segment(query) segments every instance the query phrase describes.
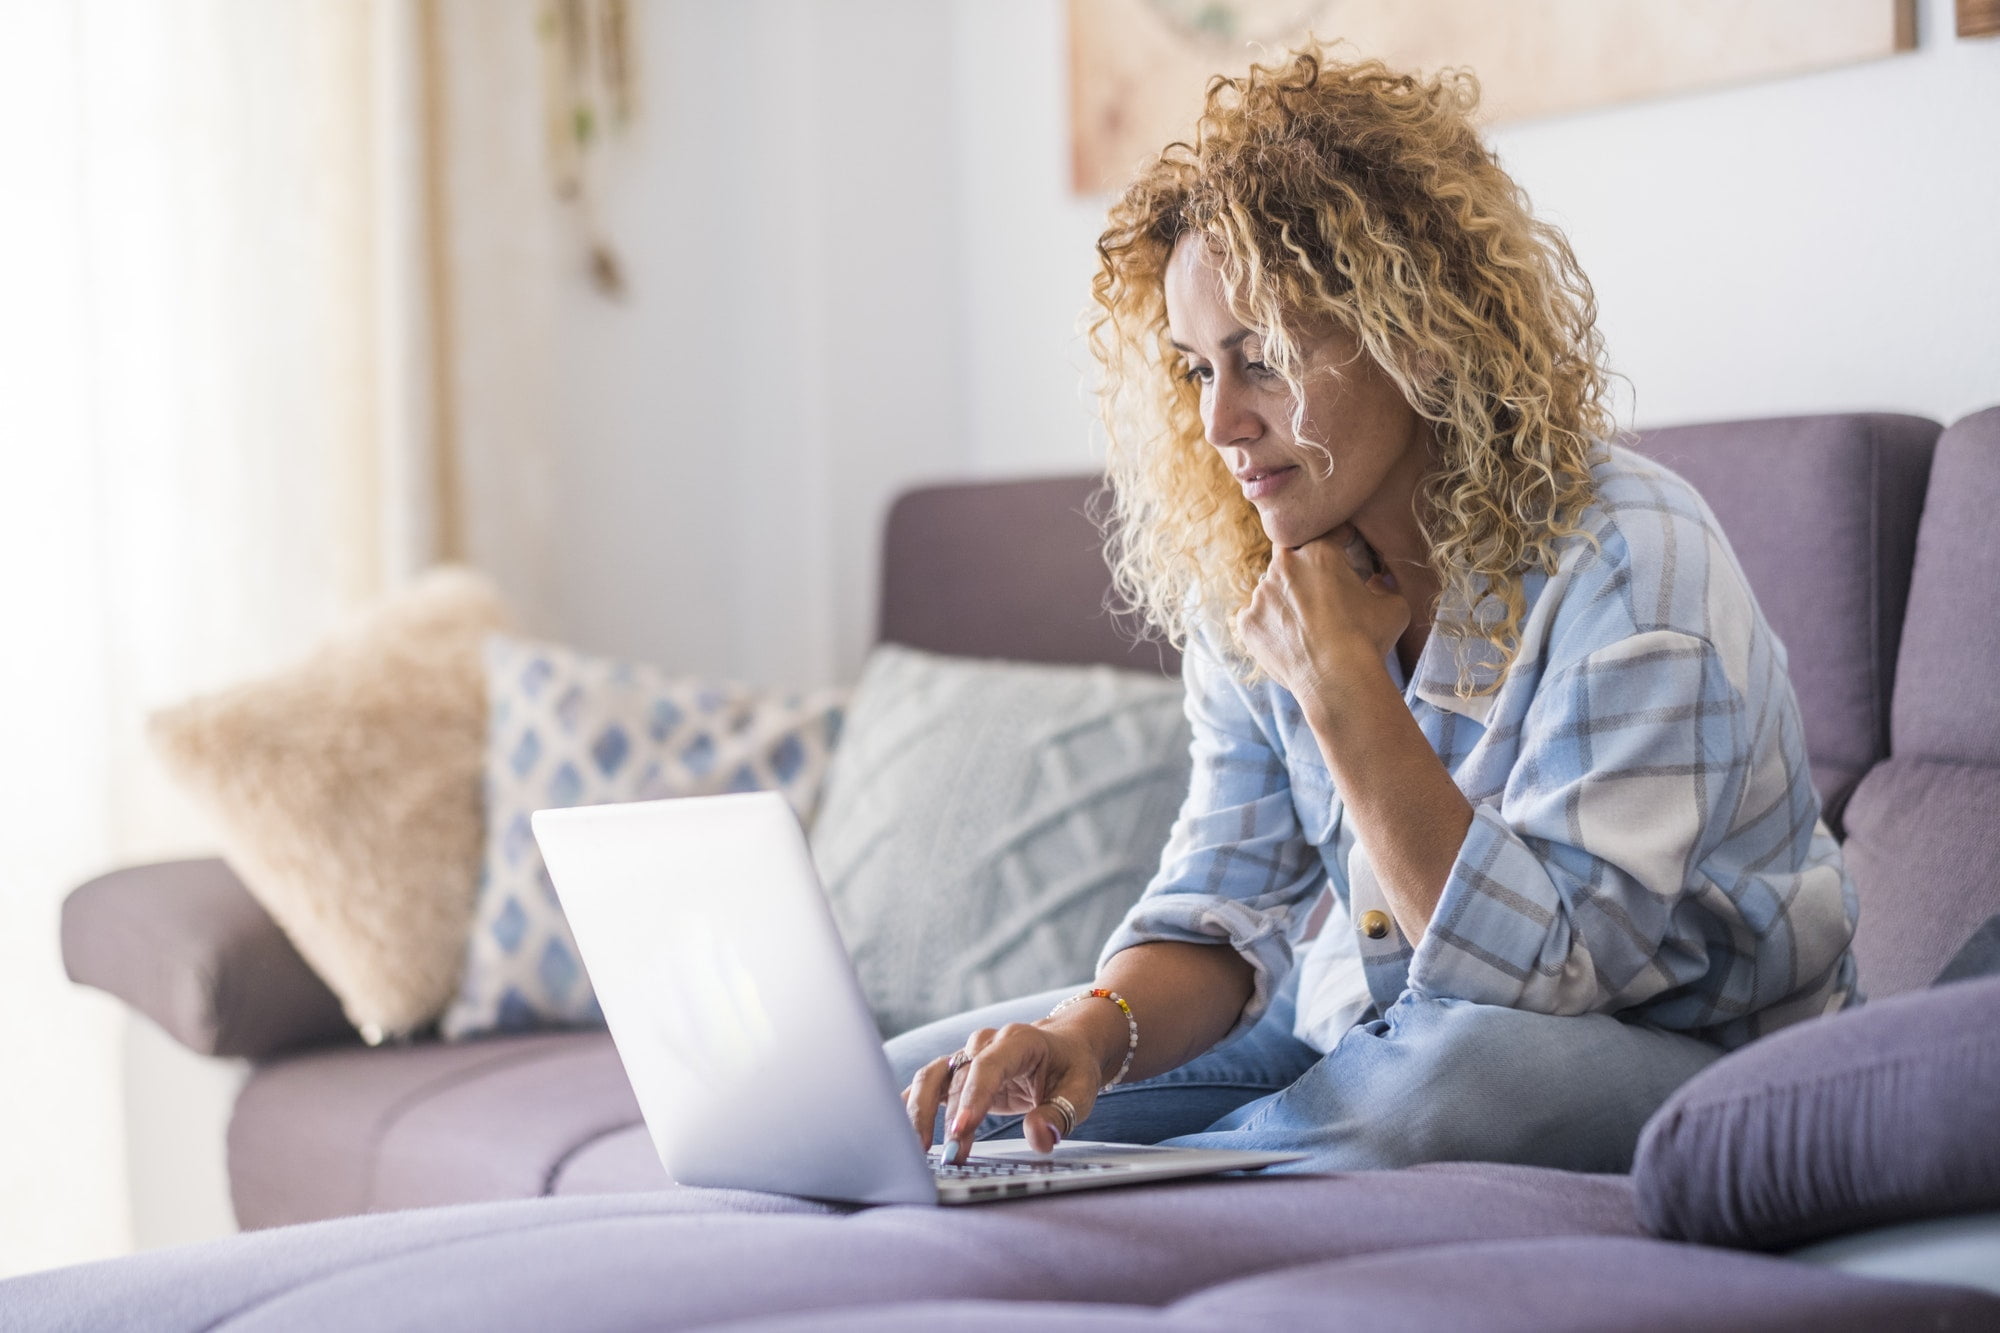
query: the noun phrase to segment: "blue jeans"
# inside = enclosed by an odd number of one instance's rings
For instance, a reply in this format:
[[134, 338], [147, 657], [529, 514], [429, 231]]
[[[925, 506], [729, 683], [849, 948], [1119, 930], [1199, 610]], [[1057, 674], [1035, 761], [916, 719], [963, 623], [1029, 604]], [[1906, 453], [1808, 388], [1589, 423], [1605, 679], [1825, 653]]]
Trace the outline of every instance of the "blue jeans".
[[[1384, 1013], [1349, 1028], [1333, 1051], [1322, 1055], [1293, 1037], [1295, 990], [1290, 978], [1253, 1029], [1170, 1072], [1103, 1092], [1073, 1137], [1086, 1140], [1301, 1152], [1305, 1159], [1273, 1170], [1325, 1171], [1391, 1168], [1429, 1161], [1484, 1160], [1604, 1172], [1629, 1170], [1641, 1126], [1674, 1089], [1722, 1054], [1720, 1048], [1685, 1035], [1598, 1015], [1559, 1017], [1406, 993]], [[1084, 987], [1066, 987], [941, 1020], [892, 1039], [885, 1047], [897, 1079], [905, 1087], [922, 1064], [957, 1049], [972, 1030], [1043, 1018], [1055, 1003]], [[993, 1115], [980, 1126], [978, 1138], [1017, 1135], [1020, 1117]]]

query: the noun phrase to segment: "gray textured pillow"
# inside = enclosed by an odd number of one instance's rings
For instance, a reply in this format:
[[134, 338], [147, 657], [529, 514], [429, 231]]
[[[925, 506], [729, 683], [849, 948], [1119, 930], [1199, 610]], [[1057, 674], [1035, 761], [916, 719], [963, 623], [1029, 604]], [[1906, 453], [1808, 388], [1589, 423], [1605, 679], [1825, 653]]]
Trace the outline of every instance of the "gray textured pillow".
[[815, 859], [871, 1006], [886, 1036], [971, 1007], [1089, 978], [1102, 943], [1150, 880], [1189, 782], [1188, 734], [1178, 682], [1110, 667], [1047, 666], [945, 657], [887, 644], [873, 650], [854, 694], [811, 838]]

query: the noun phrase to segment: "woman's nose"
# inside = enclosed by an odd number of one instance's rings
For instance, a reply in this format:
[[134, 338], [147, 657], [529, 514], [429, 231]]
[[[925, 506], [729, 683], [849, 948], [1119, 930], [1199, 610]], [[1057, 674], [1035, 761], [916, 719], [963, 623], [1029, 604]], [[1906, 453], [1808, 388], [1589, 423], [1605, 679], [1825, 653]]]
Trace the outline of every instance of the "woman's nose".
[[1246, 401], [1241, 390], [1219, 378], [1210, 388], [1205, 407], [1205, 427], [1208, 440], [1212, 446], [1219, 448], [1251, 442], [1261, 435], [1263, 427], [1261, 419]]

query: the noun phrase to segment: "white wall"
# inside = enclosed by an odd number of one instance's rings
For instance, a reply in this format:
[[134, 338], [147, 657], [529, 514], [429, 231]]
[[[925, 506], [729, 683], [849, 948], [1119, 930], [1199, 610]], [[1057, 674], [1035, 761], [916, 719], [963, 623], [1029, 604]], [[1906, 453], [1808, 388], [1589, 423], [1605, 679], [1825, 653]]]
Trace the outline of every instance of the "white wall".
[[1503, 129], [1491, 136], [1505, 166], [1528, 188], [1540, 213], [1563, 224], [1597, 290], [1614, 364], [1632, 380], [1638, 425], [1844, 409], [1901, 409], [1948, 421], [2000, 400], [2000, 39], [1955, 39], [1950, 0], [1924, 0], [1918, 52], [1841, 70]]
[[756, 0], [735, 6], [673, 0], [643, 9], [640, 52], [648, 104], [636, 132], [619, 147], [605, 199], [606, 224], [627, 266], [632, 298], [617, 305], [572, 281], [558, 304], [560, 468], [555, 498], [560, 626], [577, 643], [681, 668], [775, 683], [813, 683], [851, 672], [869, 639], [877, 528], [888, 499], [912, 478], [965, 472], [959, 217], [952, 158], [950, 11], [918, 0], [852, 0], [837, 7], [804, 0]]
[[[557, 631], [586, 646], [686, 669], [789, 682], [852, 676], [871, 634], [877, 525], [888, 497], [916, 478], [1084, 470], [1095, 458], [1078, 330], [1103, 202], [1068, 194], [1067, 60], [1063, 0], [753, 0], [737, 6], [662, 0], [642, 10], [647, 113], [614, 169], [607, 217], [632, 272], [634, 299], [621, 309], [569, 281], [556, 311], [560, 468], [553, 505]], [[1626, 411], [1639, 424], [1859, 408], [1901, 409], [1947, 420], [2000, 398], [2000, 38], [1956, 41], [1947, 0], [1924, 0], [1918, 52], [1868, 65], [1504, 128], [1492, 142], [1544, 214], [1563, 223], [1598, 290], [1613, 362], [1637, 390]]]

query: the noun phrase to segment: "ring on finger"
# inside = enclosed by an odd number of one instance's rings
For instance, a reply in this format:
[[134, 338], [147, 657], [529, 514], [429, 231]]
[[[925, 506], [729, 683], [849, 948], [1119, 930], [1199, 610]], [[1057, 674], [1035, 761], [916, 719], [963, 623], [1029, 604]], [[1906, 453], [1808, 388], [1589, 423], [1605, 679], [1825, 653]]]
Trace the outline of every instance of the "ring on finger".
[[1058, 1094], [1048, 1098], [1047, 1104], [1053, 1106], [1062, 1117], [1063, 1121], [1061, 1132], [1062, 1136], [1068, 1138], [1076, 1125], [1077, 1113], [1074, 1104], [1067, 1098]]
[[949, 1059], [947, 1066], [947, 1082], [961, 1069], [971, 1062], [973, 1055], [962, 1048], [953, 1053]]

